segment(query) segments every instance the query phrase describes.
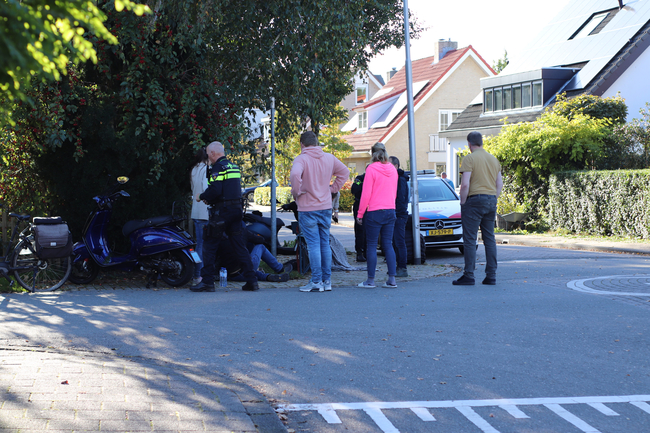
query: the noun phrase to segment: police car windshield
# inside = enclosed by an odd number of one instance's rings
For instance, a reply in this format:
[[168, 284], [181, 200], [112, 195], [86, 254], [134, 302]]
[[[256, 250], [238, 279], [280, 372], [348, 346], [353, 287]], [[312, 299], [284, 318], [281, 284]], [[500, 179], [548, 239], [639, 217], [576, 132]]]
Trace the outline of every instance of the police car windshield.
[[440, 201], [459, 200], [458, 196], [454, 193], [449, 185], [443, 180], [439, 178], [419, 178], [418, 182], [419, 202], [433, 202]]

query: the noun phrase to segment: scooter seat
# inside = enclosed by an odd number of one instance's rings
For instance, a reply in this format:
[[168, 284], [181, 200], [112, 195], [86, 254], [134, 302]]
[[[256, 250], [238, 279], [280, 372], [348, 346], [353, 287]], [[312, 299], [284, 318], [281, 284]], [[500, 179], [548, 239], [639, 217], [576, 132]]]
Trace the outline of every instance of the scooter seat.
[[132, 220], [127, 222], [123, 227], [122, 231], [124, 236], [129, 236], [133, 232], [139, 229], [148, 227], [163, 226], [172, 224], [176, 220], [171, 216], [161, 216], [157, 217], [154, 217], [142, 220]]
[[[246, 213], [243, 218], [244, 221], [250, 223], [259, 222], [270, 227], [273, 220], [269, 217], [264, 217], [256, 214]], [[277, 217], [276, 218], [276, 226], [278, 230], [286, 225], [283, 220]]]

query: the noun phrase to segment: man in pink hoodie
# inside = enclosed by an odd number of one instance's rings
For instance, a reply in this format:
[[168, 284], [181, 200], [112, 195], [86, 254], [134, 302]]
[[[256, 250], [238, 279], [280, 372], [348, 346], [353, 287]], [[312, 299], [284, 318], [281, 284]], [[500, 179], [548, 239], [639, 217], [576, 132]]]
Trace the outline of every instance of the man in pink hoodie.
[[[331, 263], [332, 259], [329, 238], [332, 214], [332, 195], [338, 192], [349, 176], [349, 170], [344, 164], [331, 154], [325, 153], [319, 145], [317, 137], [311, 130], [301, 134], [300, 140], [302, 152], [294, 160], [290, 175], [293, 196], [297, 204], [300, 229], [307, 243], [311, 272], [311, 281], [299, 290], [305, 292], [319, 292], [331, 290]], [[330, 186], [331, 177], [335, 178]]]

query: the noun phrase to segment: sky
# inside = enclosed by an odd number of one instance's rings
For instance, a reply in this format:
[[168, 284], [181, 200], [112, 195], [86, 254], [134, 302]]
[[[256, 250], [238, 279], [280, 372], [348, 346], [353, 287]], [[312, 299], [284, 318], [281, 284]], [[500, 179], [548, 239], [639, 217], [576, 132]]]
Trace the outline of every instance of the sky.
[[[458, 41], [458, 49], [471, 45], [491, 65], [503, 57], [506, 50], [510, 59], [514, 58], [571, 0], [458, 0], [454, 1], [430, 0], [408, 0], [409, 9], [426, 29], [418, 39], [411, 40], [411, 59], [415, 60], [434, 55], [434, 42], [440, 39]], [[386, 73], [394, 67], [398, 70], [405, 65], [405, 48], [389, 50], [371, 61], [369, 70], [374, 74], [379, 74], [385, 79]]]

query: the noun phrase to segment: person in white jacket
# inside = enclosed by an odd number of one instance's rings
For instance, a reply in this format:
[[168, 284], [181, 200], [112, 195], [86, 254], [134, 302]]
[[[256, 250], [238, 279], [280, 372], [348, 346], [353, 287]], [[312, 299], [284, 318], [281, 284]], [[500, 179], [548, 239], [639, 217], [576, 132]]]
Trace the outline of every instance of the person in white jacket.
[[[207, 189], [207, 170], [209, 161], [204, 147], [196, 153], [190, 176], [192, 192], [192, 197], [196, 197]], [[209, 219], [207, 204], [202, 201], [198, 202], [192, 199], [191, 217], [193, 221], [196, 244], [195, 251], [203, 261], [202, 247], [203, 249], [203, 231]], [[201, 270], [203, 266], [203, 262], [195, 265], [193, 285], [201, 282]]]

